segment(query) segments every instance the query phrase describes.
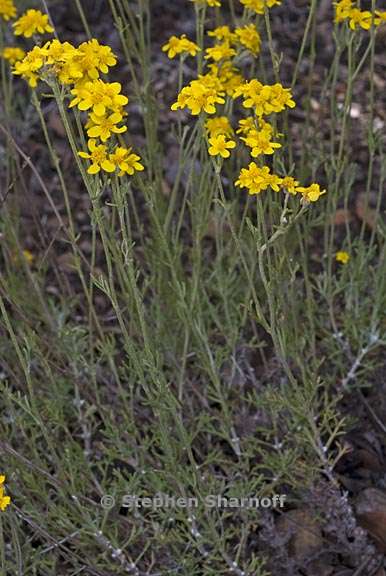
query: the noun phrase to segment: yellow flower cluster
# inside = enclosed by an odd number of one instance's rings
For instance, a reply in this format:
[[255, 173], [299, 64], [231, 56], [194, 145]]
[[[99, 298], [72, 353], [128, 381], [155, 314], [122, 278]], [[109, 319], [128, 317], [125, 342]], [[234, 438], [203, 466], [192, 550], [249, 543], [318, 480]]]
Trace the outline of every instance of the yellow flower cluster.
[[206, 59], [211, 59], [216, 62], [231, 58], [237, 54], [236, 49], [245, 48], [256, 55], [260, 52], [261, 44], [261, 38], [259, 33], [254, 24], [248, 24], [241, 27], [236, 27], [233, 32], [228, 26], [221, 26], [216, 28], [212, 31], [208, 31], [208, 36], [216, 39], [219, 43], [214, 46], [206, 50]]
[[[2, 50], [1, 56], [13, 66], [13, 73], [25, 79], [32, 88], [36, 88], [39, 80], [46, 81], [51, 87], [55, 81], [67, 88], [73, 97], [70, 103], [69, 108], [77, 107], [81, 111], [89, 111], [85, 127], [89, 139], [87, 152], [79, 152], [80, 157], [91, 161], [87, 171], [91, 174], [97, 174], [102, 170], [108, 173], [118, 172], [119, 177], [124, 174], [133, 175], [135, 171], [145, 170], [138, 157], [131, 149], [114, 142], [115, 135], [122, 134], [128, 130], [122, 123], [126, 114], [124, 108], [128, 102], [127, 97], [121, 93], [121, 85], [117, 82], [105, 82], [99, 75], [109, 73], [109, 68], [116, 65], [117, 58], [109, 46], [101, 45], [95, 38], [83, 43], [76, 47], [69, 43], [53, 39], [42, 45], [36, 45], [26, 54], [21, 48], [8, 46]], [[14, 35], [29, 38], [34, 35], [54, 32], [47, 15], [35, 9], [29, 9], [13, 23]], [[0, 15], [6, 20], [16, 17], [16, 9], [12, 0], [0, 0]], [[197, 52], [194, 44], [182, 39], [182, 48], [195, 56]]]
[[[225, 95], [233, 97], [236, 91], [244, 81], [243, 77], [240, 72], [233, 64], [232, 60], [237, 54], [236, 45], [244, 46], [256, 55], [260, 49], [261, 41], [260, 36], [255, 26], [251, 24], [243, 27], [236, 28], [233, 33], [228, 26], [219, 27], [208, 33], [208, 37], [214, 37], [218, 42], [212, 47], [206, 49], [205, 59], [214, 62], [208, 63], [208, 73], [200, 76], [182, 89], [178, 97], [177, 102], [173, 104], [172, 110], [189, 108], [193, 115], [198, 115], [202, 110], [211, 115], [215, 113], [217, 104], [224, 104]], [[175, 42], [172, 37], [163, 49], [168, 50], [173, 47]], [[198, 47], [194, 45], [198, 52]]]
[[[128, 128], [122, 124], [126, 113], [124, 109], [129, 99], [121, 93], [121, 85], [117, 82], [105, 82], [99, 75], [109, 73], [109, 68], [116, 65], [117, 59], [110, 47], [99, 44], [98, 40], [92, 39], [77, 46], [54, 39], [41, 46], [35, 46], [25, 55], [17, 48], [6, 48], [2, 56], [14, 64], [13, 73], [24, 78], [32, 88], [36, 87], [39, 80], [45, 81], [50, 85], [56, 81], [68, 88], [73, 97], [69, 105], [70, 108], [76, 107], [81, 111], [89, 112], [85, 128], [89, 139], [87, 152], [79, 152], [79, 156], [90, 161], [87, 173], [96, 174], [102, 171], [109, 173], [117, 171], [120, 176], [124, 174], [133, 175], [135, 171], [140, 171], [144, 169], [139, 156], [133, 153], [132, 149], [111, 142], [114, 136], [126, 132]], [[24, 35], [29, 36], [33, 26], [39, 26], [49, 31], [46, 19], [37, 18], [33, 23], [31, 18], [27, 23], [23, 15], [15, 24], [15, 34], [23, 29]], [[28, 11], [25, 17], [32, 12]]]
[[270, 187], [277, 192], [282, 189], [291, 194], [295, 194], [299, 192], [307, 202], [314, 202], [318, 200], [327, 191], [321, 190], [319, 184], [314, 183], [307, 187], [300, 187], [298, 182], [291, 177], [282, 178], [277, 175], [271, 173], [269, 166], [260, 167], [255, 162], [251, 162], [248, 167], [242, 169], [239, 178], [235, 184], [241, 188], [247, 188], [250, 195], [258, 194]]
[[0, 17], [1, 17], [6, 21], [7, 21], [15, 17], [17, 13], [13, 0], [0, 0]]
[[3, 511], [7, 508], [11, 501], [10, 497], [5, 495], [4, 490], [5, 475], [0, 475], [0, 510]]
[[[240, 58], [240, 51], [246, 49], [256, 56], [261, 50], [261, 39], [255, 24], [246, 24], [233, 30], [229, 26], [223, 25], [208, 31], [207, 36], [215, 40], [215, 45], [205, 49], [207, 65], [206, 73], [200, 75], [181, 90], [176, 101], [172, 106], [172, 110], [188, 108], [193, 117], [203, 113], [214, 117], [206, 118], [205, 125], [209, 156], [228, 159], [237, 145], [237, 137], [249, 149], [252, 159], [273, 155], [282, 146], [272, 124], [267, 120], [271, 115], [280, 113], [295, 106], [290, 89], [283, 87], [279, 82], [268, 86], [257, 79], [247, 80], [234, 64], [235, 58]], [[289, 194], [301, 194], [305, 201], [314, 202], [325, 193], [316, 182], [303, 188], [298, 181], [289, 176], [282, 177], [271, 172], [271, 167], [252, 161], [242, 170], [235, 184], [241, 188], [247, 188], [250, 194], [258, 194], [268, 188], [278, 191], [282, 189]], [[232, 109], [235, 105], [228, 102], [229, 98], [235, 101], [241, 97], [242, 108], [250, 111], [250, 116], [240, 120], [236, 135], [227, 115], [219, 115], [219, 108], [225, 105], [225, 110]], [[265, 9], [281, 3], [276, 0], [241, 0], [244, 5], [259, 14], [264, 13]], [[164, 49], [168, 49], [173, 45], [170, 40]]]
[[371, 11], [365, 10], [363, 11], [357, 7], [356, 3], [351, 0], [338, 0], [335, 4], [335, 23], [341, 23], [347, 21], [351, 29], [355, 30], [359, 27], [369, 31], [373, 23], [376, 27], [386, 20], [386, 11], [381, 12], [376, 10], [374, 16]]

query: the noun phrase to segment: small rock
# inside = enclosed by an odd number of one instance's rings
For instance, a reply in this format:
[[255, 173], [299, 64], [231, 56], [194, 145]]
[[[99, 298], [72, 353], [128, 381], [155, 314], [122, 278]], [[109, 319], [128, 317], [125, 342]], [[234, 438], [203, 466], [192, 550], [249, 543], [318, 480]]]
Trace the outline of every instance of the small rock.
[[345, 209], [338, 209], [333, 216], [332, 219], [335, 225], [342, 225], [352, 220], [352, 215], [350, 211]]
[[279, 531], [284, 532], [291, 533], [291, 537], [289, 541], [289, 548], [290, 554], [298, 560], [302, 559], [313, 554], [322, 547], [323, 541], [321, 529], [319, 524], [312, 513], [306, 510], [297, 509], [299, 510], [292, 510], [281, 516], [277, 523], [277, 527]]
[[378, 216], [377, 211], [370, 206], [376, 202], [376, 196], [372, 195], [367, 199], [365, 193], [360, 193], [356, 201], [356, 214], [358, 218], [366, 224], [369, 228], [374, 229], [376, 226]]
[[374, 540], [380, 551], [386, 554], [386, 493], [375, 488], [367, 488], [361, 492], [357, 499], [356, 506], [356, 512], [360, 525], [367, 530]]

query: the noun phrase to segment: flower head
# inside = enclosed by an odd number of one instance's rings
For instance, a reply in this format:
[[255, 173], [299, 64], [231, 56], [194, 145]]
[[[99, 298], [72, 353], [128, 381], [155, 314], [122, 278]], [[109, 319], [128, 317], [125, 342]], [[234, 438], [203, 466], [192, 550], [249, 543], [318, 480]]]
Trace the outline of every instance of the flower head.
[[99, 116], [94, 113], [90, 113], [90, 119], [92, 124], [90, 128], [88, 128], [87, 133], [90, 138], [100, 138], [102, 142], [106, 142], [110, 138], [113, 133], [123, 133], [127, 131], [127, 126], [120, 127], [116, 126], [123, 120], [122, 114], [118, 112], [113, 112], [112, 114], [108, 115]]
[[88, 147], [90, 152], [88, 153], [82, 151], [77, 154], [84, 159], [88, 159], [92, 162], [87, 171], [90, 174], [95, 174], [100, 173], [101, 169], [109, 173], [114, 172], [116, 167], [114, 163], [108, 158], [107, 148], [106, 145], [97, 145], [95, 140], [91, 138], [88, 142]]
[[235, 92], [235, 97], [243, 96], [243, 106], [246, 108], [254, 108], [255, 114], [259, 117], [273, 113], [280, 113], [287, 107], [291, 108], [295, 107], [295, 103], [292, 98], [291, 90], [282, 86], [281, 84], [277, 83], [273, 85], [264, 85], [255, 78], [249, 82], [244, 83], [237, 88]]
[[22, 76], [29, 84], [33, 88], [35, 88], [39, 79], [39, 73], [40, 69], [44, 66], [45, 62], [46, 50], [36, 45], [31, 51], [27, 53], [25, 57], [21, 60], [16, 62], [13, 70], [13, 74]]
[[210, 72], [206, 76], [206, 82], [212, 81], [213, 85], [216, 85], [220, 91], [225, 92], [228, 96], [233, 97], [236, 91], [245, 81], [238, 68], [233, 66], [231, 61], [225, 61], [220, 64], [214, 63], [210, 64], [209, 67]]
[[11, 501], [10, 497], [5, 495], [4, 492], [4, 487], [5, 477], [4, 475], [0, 475], [0, 510], [3, 511], [7, 508]]
[[11, 64], [15, 64], [16, 62], [21, 60], [25, 57], [25, 53], [24, 50], [18, 47], [5, 47], [1, 53], [1, 56]]
[[177, 102], [172, 105], [172, 110], [182, 109], [186, 107], [190, 109], [192, 115], [198, 115], [202, 110], [209, 114], [214, 114], [216, 111], [216, 104], [223, 104], [225, 101], [221, 93], [202, 78], [192, 81], [188, 86], [184, 87], [178, 96]]
[[44, 14], [38, 10], [33, 9], [29, 9], [13, 24], [15, 36], [21, 35], [28, 38], [35, 34], [51, 33], [55, 31], [49, 22], [48, 15]]
[[68, 42], [61, 42], [55, 39], [46, 43], [43, 48], [46, 50], [46, 55], [45, 64], [52, 66], [52, 69], [57, 76], [59, 81], [63, 84], [72, 84], [77, 82], [83, 78], [83, 73], [77, 63], [76, 59], [78, 55], [78, 49]]
[[144, 166], [140, 163], [141, 157], [133, 153], [131, 148], [126, 148], [118, 146], [114, 151], [109, 157], [111, 162], [120, 169], [119, 176], [121, 176], [125, 174], [132, 175], [137, 171], [144, 171]]
[[349, 25], [352, 30], [355, 30], [358, 26], [368, 31], [371, 27], [372, 21], [372, 15], [370, 11], [362, 11], [356, 8], [350, 10], [348, 17], [349, 21]]
[[167, 52], [168, 57], [171, 59], [175, 58], [175, 56], [183, 54], [189, 54], [195, 57], [200, 50], [199, 46], [187, 38], [185, 34], [184, 34], [179, 38], [175, 36], [171, 36], [166, 44], [162, 47], [162, 51]]
[[231, 136], [233, 133], [233, 129], [229, 121], [228, 117], [224, 116], [218, 117], [210, 118], [206, 121], [205, 126], [210, 135], [210, 137], [214, 137], [220, 135]]
[[217, 44], [214, 46], [206, 49], [206, 54], [205, 59], [211, 59], [217, 62], [229, 59], [236, 55], [236, 50], [230, 46], [229, 41], [225, 41], [222, 43]]
[[245, 135], [249, 133], [252, 129], [256, 128], [255, 119], [252, 117], [247, 117], [249, 118], [239, 120], [239, 127], [236, 132], [237, 134], [241, 134]]
[[283, 178], [282, 177], [281, 188], [285, 190], [289, 193], [293, 195], [295, 195], [298, 191], [299, 181], [290, 176], [287, 176]]
[[264, 14], [265, 7], [270, 8], [276, 5], [280, 5], [281, 4], [281, 0], [240, 0], [241, 3], [247, 8], [248, 8], [258, 14]]
[[96, 39], [92, 39], [82, 43], [77, 49], [74, 61], [83, 75], [93, 80], [99, 79], [99, 71], [105, 74], [109, 72], [109, 67], [115, 66], [117, 62], [117, 58], [109, 46], [101, 45]]
[[221, 5], [221, 4], [220, 0], [190, 0], [193, 2], [197, 4], [208, 5], [206, 6], [213, 7], [220, 7]]
[[339, 262], [344, 265], [347, 264], [350, 258], [350, 256], [348, 252], [344, 251], [338, 251], [335, 256], [335, 260], [338, 262]]
[[128, 103], [127, 97], [120, 94], [121, 90], [121, 84], [116, 82], [112, 83], [107, 83], [100, 79], [89, 81], [71, 90], [71, 93], [76, 97], [70, 102], [70, 107], [77, 106], [80, 110], [85, 111], [91, 109], [98, 116], [105, 116], [107, 108], [115, 111]]
[[236, 143], [232, 140], [226, 140], [226, 136], [224, 134], [220, 134], [220, 135], [209, 138], [209, 142], [210, 146], [208, 151], [211, 156], [215, 156], [219, 155], [223, 158], [228, 158], [230, 155], [229, 149], [232, 149], [236, 147]]
[[316, 202], [320, 197], [322, 195], [326, 193], [326, 190], [322, 190], [320, 189], [320, 185], [316, 183], [312, 183], [310, 186], [306, 187], [297, 187], [297, 191], [301, 193], [302, 194], [304, 199], [309, 202]]
[[258, 130], [253, 128], [246, 136], [241, 138], [250, 149], [251, 147], [251, 156], [255, 158], [262, 154], [266, 154], [270, 155], [274, 153], [276, 149], [281, 148], [281, 144], [276, 142], [271, 142], [271, 134], [270, 130], [266, 129]]
[[374, 22], [376, 26], [378, 26], [386, 22], [386, 11], [377, 11], [376, 9], [375, 14], [376, 16]]
[[16, 7], [15, 6], [13, 0], [0, 0], [0, 16], [6, 21], [10, 20], [10, 19], [15, 17], [17, 13]]
[[239, 178], [235, 184], [241, 188], [247, 188], [250, 195], [258, 194], [270, 187], [275, 191], [279, 191], [282, 179], [278, 176], [274, 174], [271, 174], [270, 169], [268, 166], [259, 167], [255, 162], [251, 162], [247, 168], [242, 168]]
[[384, 14], [375, 10], [374, 19], [371, 12], [367, 10], [364, 11], [360, 10], [352, 0], [339, 0], [333, 4], [335, 4], [335, 22], [338, 23], [348, 21], [349, 25], [352, 30], [355, 30], [360, 27], [366, 30], [370, 29], [373, 22], [377, 27], [384, 18], [380, 15]]
[[353, 7], [353, 1], [351, 0], [340, 0], [337, 2], [335, 2], [335, 22], [338, 23], [342, 22], [346, 19], [347, 19]]
[[228, 41], [230, 44], [237, 40], [237, 36], [230, 30], [229, 26], [225, 25], [223, 26], [217, 27], [213, 30], [208, 31], [208, 33], [207, 33], [209, 37], [213, 37], [217, 40], [221, 41], [222, 40]]
[[235, 32], [241, 45], [242, 45], [255, 55], [256, 55], [260, 52], [261, 42], [261, 38], [254, 24], [250, 24], [243, 27], [236, 28]]

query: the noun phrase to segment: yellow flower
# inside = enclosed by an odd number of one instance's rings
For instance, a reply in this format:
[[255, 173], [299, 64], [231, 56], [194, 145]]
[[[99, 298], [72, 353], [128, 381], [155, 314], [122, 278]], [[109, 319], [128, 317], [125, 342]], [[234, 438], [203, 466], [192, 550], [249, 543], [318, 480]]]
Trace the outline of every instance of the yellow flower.
[[223, 40], [227, 41], [230, 43], [234, 42], [237, 38], [237, 36], [230, 30], [229, 26], [226, 25], [215, 28], [215, 29], [211, 31], [208, 31], [208, 35], [209, 37], [213, 37], [220, 41]]
[[372, 21], [372, 16], [371, 12], [367, 11], [362, 11], [356, 8], [351, 10], [350, 10], [348, 18], [349, 18], [349, 25], [352, 30], [355, 30], [357, 26], [358, 26], [368, 31], [371, 27]]
[[91, 39], [90, 41], [84, 42], [78, 47], [75, 59], [76, 64], [83, 74], [93, 80], [99, 79], [99, 71], [105, 74], [109, 72], [109, 67], [115, 66], [117, 62], [117, 58], [109, 46], [100, 45], [97, 39]]
[[293, 195], [297, 194], [299, 183], [299, 181], [298, 181], [292, 177], [288, 176], [287, 176], [282, 179], [281, 186], [284, 189], [289, 193]]
[[304, 199], [309, 202], [316, 202], [320, 197], [322, 195], [326, 193], [326, 190], [320, 190], [320, 185], [315, 183], [314, 183], [307, 187], [297, 187], [297, 191], [301, 193], [302, 194]]
[[205, 5], [205, 4], [210, 7], [220, 7], [221, 5], [221, 4], [220, 0], [191, 0], [191, 1], [196, 3]]
[[6, 22], [10, 19], [15, 17], [17, 13], [17, 11], [15, 6], [13, 0], [0, 0], [0, 15]]
[[243, 106], [247, 108], [255, 108], [255, 114], [259, 117], [273, 113], [279, 113], [287, 107], [291, 108], [295, 107], [295, 103], [292, 99], [291, 89], [284, 88], [281, 84], [277, 83], [273, 85], [264, 85], [255, 78], [249, 82], [244, 83], [237, 88], [235, 92], [235, 97], [242, 96], [244, 100]]
[[32, 264], [32, 261], [33, 263], [35, 257], [34, 256], [28, 249], [26, 249], [22, 251], [23, 256], [25, 260], [26, 260], [28, 264]]
[[39, 77], [38, 71], [44, 66], [46, 53], [46, 49], [36, 46], [21, 60], [16, 62], [13, 70], [13, 74], [22, 76], [26, 80], [32, 88], [36, 88]]
[[264, 11], [265, 7], [270, 8], [276, 5], [280, 5], [281, 4], [281, 0], [240, 0], [241, 3], [247, 8], [248, 8], [258, 14], [264, 14]]
[[215, 46], [206, 49], [206, 54], [205, 59], [211, 59], [218, 63], [221, 60], [229, 59], [236, 55], [235, 49], [230, 46], [229, 41], [226, 41], [221, 44], [216, 44]]
[[241, 119], [238, 124], [239, 124], [239, 127], [236, 133], [245, 135], [253, 129], [256, 128], [255, 121], [254, 117], [249, 117], [245, 119]]
[[235, 31], [240, 43], [249, 50], [256, 56], [260, 51], [261, 45], [261, 38], [254, 24], [250, 24], [243, 27], [237, 28], [236, 27]]
[[15, 31], [14, 32], [16, 36], [21, 35], [28, 38], [37, 33], [41, 34], [54, 32], [53, 27], [49, 23], [48, 15], [44, 14], [38, 10], [30, 9], [20, 17], [13, 25]]
[[223, 158], [227, 158], [231, 156], [230, 155], [229, 149], [232, 149], [236, 147], [236, 143], [232, 140], [227, 141], [225, 135], [221, 134], [220, 135], [209, 138], [209, 142], [211, 146], [209, 147], [208, 151], [211, 156], [215, 156], [219, 155]]
[[210, 73], [206, 75], [206, 82], [212, 81], [214, 85], [217, 85], [219, 90], [226, 93], [229, 97], [234, 97], [235, 91], [245, 82], [243, 77], [237, 68], [233, 66], [231, 61], [225, 61], [219, 65], [214, 63], [209, 65]]
[[88, 146], [90, 153], [87, 153], [82, 151], [77, 154], [84, 159], [88, 159], [92, 162], [87, 171], [90, 174], [95, 174], [99, 173], [101, 169], [109, 173], [114, 172], [116, 167], [114, 163], [108, 158], [107, 149], [106, 145], [97, 145], [95, 139], [88, 140]]
[[10, 497], [5, 495], [4, 492], [4, 487], [3, 485], [5, 481], [5, 476], [1, 474], [0, 479], [0, 510], [3, 511], [7, 508], [11, 501]]
[[175, 111], [180, 108], [182, 109], [188, 107], [191, 111], [191, 115], [198, 115], [202, 110], [209, 114], [214, 114], [216, 111], [216, 104], [223, 104], [225, 101], [220, 92], [208, 84], [202, 79], [192, 81], [188, 86], [184, 87], [178, 96], [177, 102], [172, 105], [171, 109]]
[[133, 153], [131, 148], [127, 149], [119, 146], [115, 148], [113, 153], [109, 155], [110, 160], [114, 165], [119, 167], [120, 171], [118, 175], [121, 176], [124, 174], [133, 175], [135, 171], [144, 171], [144, 166], [140, 163], [141, 157]]
[[89, 81], [82, 85], [71, 90], [71, 92], [75, 97], [71, 102], [69, 106], [71, 108], [77, 105], [80, 110], [85, 111], [91, 109], [97, 116], [104, 116], [107, 109], [116, 110], [127, 104], [128, 100], [126, 96], [120, 94], [121, 90], [121, 84], [117, 82], [111, 83], [106, 83], [99, 79], [93, 81]]
[[[11, 259], [14, 264], [20, 266], [24, 263], [31, 265], [36, 257], [27, 249], [25, 249], [20, 252], [16, 251], [11, 253]], [[1, 480], [1, 475], [0, 478]]]
[[123, 133], [127, 131], [127, 127], [125, 126], [119, 128], [117, 125], [122, 121], [122, 114], [118, 112], [115, 112], [108, 116], [99, 116], [93, 113], [90, 114], [90, 118], [93, 124], [87, 131], [88, 136], [91, 138], [100, 138], [102, 142], [106, 142], [110, 138], [113, 133]]
[[43, 46], [47, 53], [46, 58], [46, 63], [52, 66], [54, 72], [57, 76], [60, 82], [64, 84], [72, 84], [77, 82], [83, 78], [83, 73], [76, 61], [79, 50], [69, 43], [67, 42], [62, 43], [56, 39], [48, 42]]
[[371, 11], [362, 11], [358, 8], [357, 8], [352, 0], [340, 0], [335, 3], [335, 22], [340, 23], [348, 20], [350, 28], [355, 31], [358, 26], [368, 31], [371, 27], [373, 20], [375, 25], [379, 25], [383, 18], [381, 12], [375, 11], [375, 15], [374, 20]]
[[241, 138], [250, 149], [251, 147], [251, 156], [255, 158], [256, 157], [262, 154], [267, 154], [269, 155], [274, 153], [276, 149], [281, 148], [281, 144], [274, 142], [270, 141], [271, 134], [266, 130], [260, 130], [252, 129], [247, 135], [247, 137], [243, 137]]
[[279, 191], [282, 179], [278, 176], [270, 173], [270, 168], [266, 166], [261, 167], [257, 166], [255, 162], [251, 162], [247, 168], [242, 168], [239, 178], [235, 183], [239, 188], [247, 188], [250, 195], [258, 194], [270, 187], [275, 191]]
[[206, 121], [205, 126], [209, 133], [212, 138], [219, 135], [231, 136], [233, 133], [233, 129], [230, 124], [229, 119], [225, 116], [210, 118]]
[[344, 251], [338, 251], [335, 256], [335, 260], [345, 265], [346, 264], [347, 264], [350, 258], [350, 256], [348, 252]]
[[3, 511], [7, 508], [11, 501], [10, 497], [9, 496], [5, 496], [4, 493], [3, 488], [0, 488], [0, 510]]
[[375, 12], [376, 16], [375, 21], [375, 25], [379, 25], [386, 21], [386, 11], [381, 12], [376, 10]]
[[162, 47], [162, 51], [167, 52], [168, 57], [171, 59], [175, 58], [176, 55], [185, 54], [189, 54], [195, 57], [200, 50], [199, 46], [187, 38], [185, 34], [184, 34], [179, 38], [175, 36], [171, 36], [166, 44]]
[[0, 55], [11, 64], [15, 64], [16, 62], [21, 60], [25, 57], [25, 53], [24, 50], [18, 47], [5, 47]]
[[46, 52], [46, 64], [53, 65], [59, 63], [65, 62], [72, 57], [77, 53], [77, 49], [68, 42], [63, 43], [56, 39], [54, 39], [45, 43], [43, 47]]
[[341, 0], [337, 2], [335, 2], [335, 22], [338, 23], [342, 22], [346, 19], [347, 19], [353, 7], [353, 1], [351, 0]]

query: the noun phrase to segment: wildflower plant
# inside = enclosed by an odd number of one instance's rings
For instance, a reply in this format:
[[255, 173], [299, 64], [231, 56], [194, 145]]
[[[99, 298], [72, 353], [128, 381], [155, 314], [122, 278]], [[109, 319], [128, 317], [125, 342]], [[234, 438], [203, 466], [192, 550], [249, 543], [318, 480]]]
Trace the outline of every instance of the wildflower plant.
[[[0, 303], [1, 408], [0, 457], [12, 480], [12, 507], [0, 475], [0, 556], [4, 573], [160, 574], [266, 576], [277, 573], [274, 556], [260, 537], [268, 512], [252, 508], [208, 508], [204, 500], [211, 495], [242, 497], [285, 494], [291, 509], [306, 502], [307, 494], [323, 480], [344, 499], [335, 469], [347, 450], [343, 436], [352, 424], [343, 409], [353, 392], [371, 384], [385, 344], [386, 235], [381, 210], [386, 171], [383, 139], [376, 127], [376, 75], [368, 74], [369, 90], [361, 154], [368, 151], [366, 177], [357, 174], [353, 117], [357, 80], [369, 65], [374, 73], [377, 35], [385, 18], [373, 0], [371, 10], [362, 10], [359, 2], [337, 1], [331, 19], [331, 43], [336, 42], [328, 71], [320, 81], [317, 41], [318, 1], [312, 0], [304, 8], [305, 26], [295, 61], [285, 59], [275, 25], [275, 15], [288, 8], [285, 0], [186, 0], [186, 8], [196, 25], [196, 34], [176, 29], [165, 39], [154, 25], [151, 0], [108, 0], [110, 23], [121, 43], [113, 50], [89, 23], [87, 10], [75, 0], [85, 34], [78, 42], [63, 39], [46, 2], [43, 11], [27, 7], [24, 13], [9, 0], [0, 0], [2, 101], [0, 128], [4, 182], [2, 196]], [[127, 507], [128, 494], [152, 498], [160, 493], [197, 499], [197, 507]], [[337, 223], [356, 201], [357, 188], [364, 189], [363, 223]], [[19, 215], [32, 193], [45, 204], [26, 227]], [[274, 524], [287, 509], [270, 511]], [[280, 559], [289, 557], [286, 543], [281, 541]], [[38, 250], [28, 244], [30, 236], [38, 238]]]

